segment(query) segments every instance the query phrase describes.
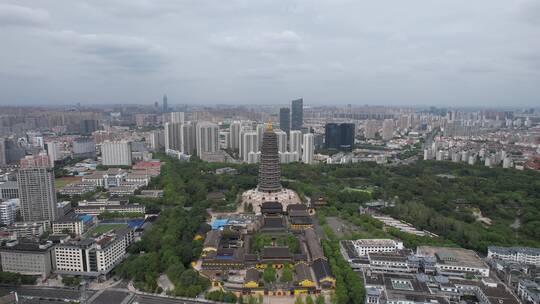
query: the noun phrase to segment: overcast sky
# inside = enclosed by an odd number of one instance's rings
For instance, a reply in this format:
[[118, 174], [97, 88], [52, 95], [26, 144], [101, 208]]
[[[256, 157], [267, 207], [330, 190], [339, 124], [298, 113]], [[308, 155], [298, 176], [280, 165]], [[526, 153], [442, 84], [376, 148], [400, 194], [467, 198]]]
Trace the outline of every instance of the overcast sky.
[[408, 0], [347, 1], [343, 0], [163, 0], [0, 0], [0, 105], [41, 104], [153, 103], [167, 92], [170, 103], [207, 104], [282, 104], [302, 96], [305, 104], [328, 104], [498, 106], [540, 106], [540, 0]]

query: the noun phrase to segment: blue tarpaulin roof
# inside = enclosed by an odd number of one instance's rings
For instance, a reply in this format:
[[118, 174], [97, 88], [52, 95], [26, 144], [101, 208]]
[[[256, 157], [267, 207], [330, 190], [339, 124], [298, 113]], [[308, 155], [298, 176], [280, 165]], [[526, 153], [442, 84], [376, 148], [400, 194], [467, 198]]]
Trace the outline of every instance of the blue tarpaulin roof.
[[229, 220], [227, 219], [217, 219], [213, 221], [211, 225], [214, 230], [220, 229], [227, 224]]
[[92, 215], [88, 215], [84, 214], [86, 215], [80, 215], [79, 218], [84, 222], [88, 222], [92, 221], [93, 217]]

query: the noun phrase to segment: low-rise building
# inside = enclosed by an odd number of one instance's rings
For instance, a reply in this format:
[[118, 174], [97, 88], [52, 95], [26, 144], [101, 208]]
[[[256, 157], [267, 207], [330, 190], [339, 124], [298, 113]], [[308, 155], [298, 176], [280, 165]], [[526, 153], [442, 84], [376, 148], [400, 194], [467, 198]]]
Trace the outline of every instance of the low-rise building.
[[439, 304], [460, 303], [468, 302], [473, 297], [476, 303], [487, 304], [519, 304], [518, 299], [505, 289], [503, 285], [490, 280], [484, 280], [480, 281], [476, 280], [454, 279], [443, 276], [431, 276], [424, 274], [407, 274], [395, 273], [363, 272], [366, 291], [365, 304], [420, 304], [435, 303]]
[[43, 243], [20, 239], [22, 240], [13, 240], [0, 247], [0, 255], [2, 270], [8, 272], [13, 272], [25, 275], [38, 275], [46, 278], [51, 272], [53, 268], [53, 261], [52, 254], [53, 244], [49, 242]]
[[417, 256], [421, 258], [426, 257], [435, 257], [436, 259], [435, 267], [438, 274], [453, 276], [465, 276], [466, 274], [477, 275], [484, 277], [489, 277], [489, 268], [474, 251], [461, 248], [424, 246], [419, 246], [417, 249]]
[[85, 182], [79, 182], [70, 184], [65, 186], [60, 189], [60, 194], [68, 196], [80, 196], [86, 193], [88, 193], [93, 192], [97, 190], [97, 186], [96, 183], [87, 181]]
[[11, 233], [15, 233], [17, 238], [37, 238], [41, 236], [46, 231], [50, 230], [50, 221], [37, 221], [35, 222], [16, 222], [9, 226], [3, 227], [2, 230]]
[[522, 298], [521, 299], [524, 303], [533, 304], [539, 304], [540, 302], [540, 283], [529, 280], [521, 280], [519, 283], [517, 291], [518, 297]]
[[402, 250], [404, 248], [402, 242], [389, 239], [360, 239], [352, 241], [352, 245], [357, 252], [359, 256], [365, 256], [369, 253], [390, 252], [394, 252], [398, 250]]
[[138, 204], [131, 204], [127, 201], [117, 201], [101, 200], [96, 201], [87, 201], [79, 202], [78, 206], [74, 208], [75, 214], [81, 214], [98, 215], [105, 212], [135, 213], [145, 213], [145, 206]]
[[79, 215], [74, 213], [70, 213], [60, 218], [52, 223], [52, 230], [53, 234], [71, 234], [76, 236], [80, 236], [85, 232], [92, 221], [93, 217], [90, 215]]
[[134, 234], [132, 229], [128, 228], [124, 228], [102, 234], [95, 238], [88, 238], [80, 240], [67, 241], [55, 246], [54, 251], [56, 263], [56, 268], [55, 272], [62, 275], [79, 275], [91, 277], [107, 276], [113, 268], [125, 258], [127, 247], [134, 241]]
[[536, 265], [540, 266], [540, 248], [520, 247], [508, 247], [488, 246], [488, 252], [487, 257], [491, 259], [498, 259], [517, 262], [520, 263], [532, 265]]
[[94, 183], [97, 187], [102, 187], [107, 189], [110, 187], [115, 187], [119, 185], [123, 181], [125, 181], [128, 173], [126, 170], [119, 168], [111, 168], [106, 171], [97, 171], [90, 175], [83, 176], [82, 182]]

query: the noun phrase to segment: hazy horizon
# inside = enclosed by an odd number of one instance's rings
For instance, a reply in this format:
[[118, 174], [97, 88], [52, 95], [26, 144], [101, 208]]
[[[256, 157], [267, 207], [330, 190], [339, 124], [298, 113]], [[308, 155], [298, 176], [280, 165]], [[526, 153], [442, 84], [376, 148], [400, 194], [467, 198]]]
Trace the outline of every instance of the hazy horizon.
[[540, 38], [540, 7], [540, 2], [535, 0], [503, 1], [405, 1], [387, 0], [372, 2], [340, 0], [328, 1], [246, 1], [104, 0], [58, 1], [0, 0], [0, 38], [2, 45], [0, 60], [0, 106], [35, 106], [58, 105], [152, 104], [167, 92], [170, 104], [286, 105], [294, 98], [303, 97], [306, 105], [336, 105], [472, 107], [537, 107], [540, 102]]

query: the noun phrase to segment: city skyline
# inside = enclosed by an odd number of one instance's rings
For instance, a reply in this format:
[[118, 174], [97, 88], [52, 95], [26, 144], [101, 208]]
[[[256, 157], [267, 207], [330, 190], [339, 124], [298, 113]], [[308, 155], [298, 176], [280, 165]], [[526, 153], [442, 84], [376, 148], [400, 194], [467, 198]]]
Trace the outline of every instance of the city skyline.
[[538, 104], [539, 57], [540, 44], [533, 38], [539, 34], [540, 5], [534, 1], [459, 1], [432, 3], [424, 1], [412, 4], [390, 1], [380, 3], [328, 2], [246, 2], [218, 3], [205, 1], [194, 4], [163, 1], [158, 4], [145, 1], [63, 1], [52, 3], [7, 0], [0, 3], [0, 38], [4, 43], [0, 72], [0, 106], [23, 105], [112, 104], [152, 104], [167, 93], [170, 104], [284, 104], [294, 99], [303, 97], [308, 105], [338, 104], [465, 106], [533, 106]]

